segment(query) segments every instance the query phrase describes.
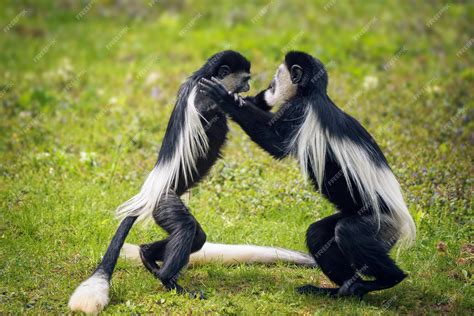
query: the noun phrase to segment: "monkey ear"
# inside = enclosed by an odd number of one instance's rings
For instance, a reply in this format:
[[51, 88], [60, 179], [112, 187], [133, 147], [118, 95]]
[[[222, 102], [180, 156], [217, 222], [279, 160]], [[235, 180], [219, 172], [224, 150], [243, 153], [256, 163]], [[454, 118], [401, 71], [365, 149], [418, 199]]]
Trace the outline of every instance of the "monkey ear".
[[303, 68], [298, 65], [293, 65], [290, 70], [291, 80], [293, 84], [298, 84], [301, 82], [303, 75]]
[[223, 65], [219, 67], [218, 71], [217, 76], [221, 79], [230, 74], [231, 72], [230, 67], [226, 65]]

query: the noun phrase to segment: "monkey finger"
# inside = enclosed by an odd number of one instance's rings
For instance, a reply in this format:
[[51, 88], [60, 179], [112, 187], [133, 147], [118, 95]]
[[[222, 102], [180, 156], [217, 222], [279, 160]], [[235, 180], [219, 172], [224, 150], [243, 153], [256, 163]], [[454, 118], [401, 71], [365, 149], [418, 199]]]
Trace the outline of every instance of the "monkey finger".
[[203, 82], [199, 82], [198, 84], [200, 88], [200, 89], [205, 90], [210, 92], [211, 91], [215, 91], [215, 87], [210, 84]]
[[206, 82], [204, 80], [200, 80], [198, 83], [199, 87], [208, 88], [210, 88], [210, 85]]
[[201, 86], [201, 89], [206, 91], [208, 96], [212, 97], [212, 98], [221, 100], [222, 99], [227, 96], [227, 94], [223, 94], [222, 92], [217, 90], [215, 87], [211, 86], [203, 86], [205, 85]]
[[212, 87], [206, 86], [202, 84], [200, 84], [199, 91], [203, 94], [207, 96], [212, 99], [216, 100], [221, 99], [220, 95], [214, 91], [214, 90]]
[[207, 96], [211, 98], [216, 99], [217, 96], [216, 95], [213, 91], [205, 88], [201, 89], [200, 88], [200, 92]]
[[201, 78], [199, 81], [199, 83], [206, 83], [211, 82], [205, 78]]
[[209, 92], [213, 90], [213, 87], [210, 86], [202, 82], [200, 82], [198, 83], [198, 87], [201, 91], [202, 90]]
[[211, 81], [205, 78], [200, 79], [200, 83], [208, 88], [213, 90], [216, 95], [216, 97], [222, 98], [226, 97], [230, 94], [225, 87], [217, 78], [213, 77], [211, 77]]
[[222, 100], [230, 95], [229, 93], [221, 83], [215, 80], [211, 81], [207, 79], [203, 78], [204, 79], [201, 79], [199, 83], [203, 90], [204, 89], [205, 89], [211, 93], [212, 93], [212, 97], [209, 93], [208, 96], [209, 96], [215, 100], [217, 100], [222, 101]]
[[207, 80], [203, 78], [199, 83], [202, 87], [206, 87], [208, 89], [217, 91], [219, 90], [215, 83], [211, 81]]
[[215, 86], [215, 83], [212, 81], [208, 79], [204, 78], [203, 77], [200, 81], [200, 82], [209, 86]]
[[220, 91], [228, 93], [227, 89], [225, 87], [217, 78], [213, 77], [211, 77], [211, 79], [218, 88]]
[[212, 78], [211, 76], [211, 81], [215, 82], [216, 84], [223, 87], [223, 85], [220, 81], [220, 80], [213, 76]]

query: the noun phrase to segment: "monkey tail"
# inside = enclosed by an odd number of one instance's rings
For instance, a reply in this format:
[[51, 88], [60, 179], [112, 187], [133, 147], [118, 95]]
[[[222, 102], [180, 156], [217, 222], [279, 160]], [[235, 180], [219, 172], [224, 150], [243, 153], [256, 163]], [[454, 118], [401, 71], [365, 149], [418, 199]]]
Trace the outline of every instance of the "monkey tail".
[[[235, 245], [211, 243], [206, 242], [200, 250], [191, 254], [189, 264], [190, 266], [200, 265], [211, 262], [217, 262], [229, 265], [233, 265], [243, 263], [260, 263], [269, 264], [279, 262], [285, 262], [308, 267], [316, 267], [316, 263], [313, 257], [306, 253], [280, 248], [250, 245]], [[122, 248], [121, 257], [136, 262], [141, 262], [139, 251], [140, 247], [137, 245], [125, 244]]]
[[120, 250], [128, 234], [136, 219], [136, 217], [126, 217], [120, 224], [114, 236], [111, 241], [107, 250], [100, 263], [91, 276], [77, 287], [71, 296], [68, 305], [72, 311], [81, 311], [88, 314], [97, 314], [109, 303], [109, 296], [110, 280], [119, 256]]

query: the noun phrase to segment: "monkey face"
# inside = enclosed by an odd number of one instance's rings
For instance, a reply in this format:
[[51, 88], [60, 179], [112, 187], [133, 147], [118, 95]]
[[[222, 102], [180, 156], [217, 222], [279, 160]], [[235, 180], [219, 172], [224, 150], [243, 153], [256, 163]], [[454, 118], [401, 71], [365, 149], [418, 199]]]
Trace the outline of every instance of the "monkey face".
[[249, 85], [251, 64], [246, 58], [236, 51], [226, 50], [211, 56], [206, 64], [202, 69], [203, 75], [208, 79], [214, 77], [221, 82], [229, 93], [240, 93], [249, 91], [250, 87]]
[[274, 76], [269, 89], [265, 93], [265, 100], [269, 106], [279, 106], [286, 102], [296, 95], [298, 85], [292, 81], [292, 76], [285, 63], [282, 63], [278, 68]]
[[230, 73], [226, 75], [222, 78], [220, 78], [221, 83], [223, 84], [230, 93], [240, 93], [249, 91], [250, 87], [249, 85], [249, 81], [251, 77], [249, 73], [244, 71], [239, 72], [235, 73]]
[[217, 72], [217, 79], [224, 85], [228, 92], [233, 93], [238, 93], [245, 92], [249, 91], [250, 87], [248, 83], [251, 77], [249, 71], [245, 70], [233, 71], [231, 69], [228, 65], [221, 65]]

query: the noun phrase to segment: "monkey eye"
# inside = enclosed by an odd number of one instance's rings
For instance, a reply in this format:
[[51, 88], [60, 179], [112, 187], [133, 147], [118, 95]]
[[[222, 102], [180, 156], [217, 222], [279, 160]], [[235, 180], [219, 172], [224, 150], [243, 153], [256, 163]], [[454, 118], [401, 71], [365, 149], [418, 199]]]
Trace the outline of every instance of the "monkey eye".
[[249, 75], [247, 75], [243, 77], [244, 82], [245, 81], [249, 81], [251, 78], [251, 76]]

